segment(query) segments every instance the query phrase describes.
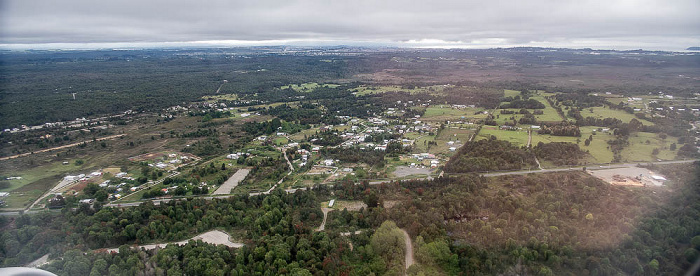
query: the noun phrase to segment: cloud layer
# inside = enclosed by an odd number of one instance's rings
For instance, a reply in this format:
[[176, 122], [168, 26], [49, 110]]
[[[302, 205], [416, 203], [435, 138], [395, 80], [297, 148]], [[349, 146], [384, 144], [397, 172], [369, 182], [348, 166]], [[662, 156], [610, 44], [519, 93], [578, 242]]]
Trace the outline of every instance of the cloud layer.
[[0, 44], [80, 43], [125, 43], [150, 44], [163, 42], [230, 41], [255, 44], [275, 41], [292, 43], [337, 42], [377, 43], [391, 45], [457, 47], [482, 46], [582, 46], [679, 49], [700, 44], [700, 0], [665, 1], [661, 0], [635, 1], [540, 0], [518, 1], [420, 1], [372, 0], [334, 1], [330, 0], [274, 1], [209, 1], [157, 0], [153, 1], [37, 0], [5, 0], [0, 3]]

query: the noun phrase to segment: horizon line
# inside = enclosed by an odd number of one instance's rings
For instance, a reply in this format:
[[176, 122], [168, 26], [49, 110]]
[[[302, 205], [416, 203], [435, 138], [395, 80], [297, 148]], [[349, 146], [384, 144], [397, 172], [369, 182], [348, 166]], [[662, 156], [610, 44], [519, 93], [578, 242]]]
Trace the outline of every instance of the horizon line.
[[40, 43], [0, 43], [0, 50], [83, 50], [128, 49], [132, 50], [141, 49], [195, 48], [226, 48], [249, 47], [307, 47], [311, 48], [332, 47], [388, 48], [403, 49], [441, 49], [445, 50], [456, 49], [497, 49], [520, 48], [569, 49], [586, 49], [602, 51], [633, 51], [637, 50], [648, 51], [679, 52], [698, 52], [690, 49], [698, 46], [690, 46], [682, 48], [678, 47], [643, 45], [644, 43], [624, 45], [600, 45], [572, 42], [568, 43], [536, 42], [512, 44], [490, 43], [469, 43], [457, 41], [414, 40], [397, 42], [375, 41], [314, 40], [208, 40], [204, 41], [175, 41], [153, 42], [62, 42]]

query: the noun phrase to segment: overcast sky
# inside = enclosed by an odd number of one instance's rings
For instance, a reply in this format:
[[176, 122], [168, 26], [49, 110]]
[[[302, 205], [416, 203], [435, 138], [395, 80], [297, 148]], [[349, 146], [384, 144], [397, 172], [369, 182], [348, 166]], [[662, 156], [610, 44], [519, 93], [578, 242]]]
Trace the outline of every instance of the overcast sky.
[[377, 45], [419, 47], [467, 47], [476, 48], [522, 46], [565, 47], [589, 47], [603, 49], [648, 49], [681, 50], [691, 46], [700, 46], [700, 0], [650, 0], [646, 1], [610, 0], [597, 1], [577, 0], [510, 0], [401, 1], [393, 0], [311, 0], [301, 1], [287, 0], [277, 1], [247, 0], [243, 1], [115, 0], [0, 0], [0, 47], [8, 48], [27, 47], [133, 47], [193, 45]]

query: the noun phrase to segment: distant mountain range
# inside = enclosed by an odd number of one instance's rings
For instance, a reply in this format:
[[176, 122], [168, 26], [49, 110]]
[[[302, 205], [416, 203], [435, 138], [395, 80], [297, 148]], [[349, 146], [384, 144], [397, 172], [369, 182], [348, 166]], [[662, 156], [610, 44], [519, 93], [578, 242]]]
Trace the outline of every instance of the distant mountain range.
[[700, 47], [689, 47], [685, 50], [696, 51], [700, 51]]

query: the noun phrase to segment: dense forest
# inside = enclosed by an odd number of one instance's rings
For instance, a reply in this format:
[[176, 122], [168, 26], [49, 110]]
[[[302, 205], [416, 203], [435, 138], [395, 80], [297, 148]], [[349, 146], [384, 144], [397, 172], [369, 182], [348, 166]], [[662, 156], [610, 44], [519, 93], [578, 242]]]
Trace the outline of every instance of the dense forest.
[[449, 161], [445, 166], [444, 171], [450, 173], [458, 173], [479, 172], [505, 170], [517, 170], [536, 166], [534, 156], [529, 151], [517, 147], [513, 145], [508, 141], [498, 140], [494, 138], [468, 142], [463, 145]]
[[[539, 142], [533, 149], [537, 157], [545, 160], [552, 161], [556, 165], [578, 165], [588, 154], [580, 149], [578, 145], [576, 144], [564, 142], [555, 142], [547, 143]], [[586, 139], [587, 143], [590, 143], [590, 140]]]
[[[318, 57], [296, 56], [280, 56], [257, 53], [246, 53], [244, 49], [233, 50], [204, 49], [206, 50], [150, 51], [130, 51], [110, 50], [18, 53], [4, 53], [0, 56], [3, 74], [0, 80], [0, 117], [0, 128], [17, 127], [22, 124], [36, 125], [48, 122], [71, 120], [81, 117], [122, 112], [127, 110], [152, 111], [188, 102], [199, 100], [202, 96], [214, 94], [223, 81], [227, 80], [219, 93], [236, 93], [242, 96], [262, 92], [278, 91], [278, 87], [288, 84], [342, 78], [353, 73], [346, 62], [321, 62]], [[77, 93], [74, 101], [71, 93]], [[31, 82], [23, 81], [30, 78]]]
[[401, 203], [387, 210], [388, 216], [410, 233], [418, 236], [428, 243], [440, 243], [447, 237], [452, 241], [447, 252], [432, 256], [445, 256], [436, 262], [444, 274], [468, 274], [481, 275], [498, 274], [579, 275], [614, 275], [618, 274], [639, 275], [682, 275], [697, 258], [700, 247], [700, 224], [696, 218], [700, 210], [700, 164], [656, 168], [666, 175], [673, 175], [671, 190], [661, 189], [652, 191], [613, 186], [580, 172], [489, 178], [480, 178], [476, 176], [463, 176], [458, 180], [410, 181], [380, 189], [380, 198], [401, 199]]

